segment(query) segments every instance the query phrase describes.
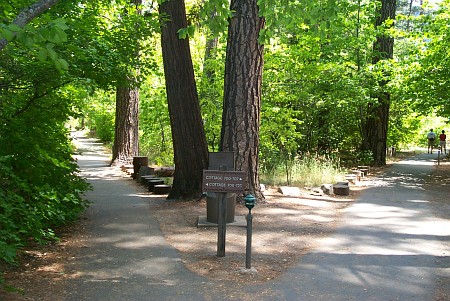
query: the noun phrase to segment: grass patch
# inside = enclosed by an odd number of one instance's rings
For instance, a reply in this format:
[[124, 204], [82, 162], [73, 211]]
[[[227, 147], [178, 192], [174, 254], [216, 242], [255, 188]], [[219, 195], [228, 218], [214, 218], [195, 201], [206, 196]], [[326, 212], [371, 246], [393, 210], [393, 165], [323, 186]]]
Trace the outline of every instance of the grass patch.
[[285, 185], [304, 187], [319, 186], [325, 183], [335, 183], [343, 179], [343, 177], [346, 173], [345, 169], [341, 168], [339, 164], [321, 157], [306, 157], [301, 159], [297, 158], [290, 162], [283, 162], [286, 164], [279, 164], [272, 168], [273, 169], [263, 171], [260, 176], [261, 182], [268, 185], [280, 186]]

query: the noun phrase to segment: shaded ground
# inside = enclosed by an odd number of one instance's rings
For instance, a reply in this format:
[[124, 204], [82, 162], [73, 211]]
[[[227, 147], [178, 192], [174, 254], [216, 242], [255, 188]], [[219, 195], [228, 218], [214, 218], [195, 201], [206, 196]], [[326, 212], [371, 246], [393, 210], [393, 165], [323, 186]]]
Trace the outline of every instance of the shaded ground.
[[[444, 162], [437, 166], [432, 176], [425, 187], [428, 193], [433, 212], [437, 217], [449, 220], [450, 204], [450, 162]], [[444, 269], [450, 267], [450, 260], [448, 259], [450, 254], [450, 247], [448, 244], [448, 237], [441, 237], [441, 241], [447, 242], [448, 250], [444, 258], [436, 262], [437, 267], [441, 272], [439, 274], [436, 285], [437, 287], [435, 299], [439, 301], [450, 300], [450, 275]]]
[[[156, 207], [158, 221], [167, 240], [181, 252], [182, 260], [189, 269], [201, 275], [217, 279], [225, 279], [238, 282], [244, 280], [248, 281], [263, 282], [277, 277], [293, 264], [297, 263], [299, 256], [311, 250], [320, 239], [332, 233], [339, 221], [341, 209], [350, 204], [357, 193], [345, 198], [315, 197], [294, 198], [282, 196], [274, 190], [266, 192], [266, 204], [258, 204], [252, 211], [253, 219], [252, 266], [258, 271], [251, 277], [238, 271], [245, 266], [246, 228], [228, 226], [226, 230], [226, 257], [217, 257], [217, 227], [196, 227], [198, 216], [205, 215], [206, 201], [170, 204], [165, 203]], [[249, 210], [239, 203], [236, 208], [236, 215], [243, 216], [247, 214]]]
[[[217, 235], [217, 228], [196, 227], [198, 216], [206, 214], [206, 201], [178, 203], [171, 203], [149, 194], [150, 209], [157, 217], [167, 241], [178, 249], [186, 266], [196, 273], [215, 279], [225, 279], [229, 281], [262, 282], [275, 278], [281, 274], [289, 267], [297, 262], [301, 256], [313, 248], [323, 238], [332, 234], [340, 220], [340, 211], [355, 200], [363, 186], [352, 188], [352, 194], [348, 197], [333, 198], [327, 197], [305, 197], [299, 198], [285, 197], [272, 190], [266, 192], [267, 200], [266, 204], [258, 204], [252, 212], [254, 216], [253, 225], [254, 231], [253, 240], [252, 265], [259, 272], [251, 275], [239, 273], [239, 269], [245, 265], [245, 228], [227, 227], [226, 257], [216, 257]], [[77, 250], [83, 247], [87, 239], [82, 220], [78, 223], [60, 230], [61, 241], [44, 246], [33, 246], [22, 251], [20, 257], [20, 265], [15, 268], [6, 268], [5, 279], [8, 286], [0, 291], [0, 300], [63, 300], [65, 280], [76, 276], [76, 271], [71, 270], [71, 266], [77, 255]], [[427, 186], [430, 193], [430, 200], [436, 215], [445, 218], [443, 207], [450, 208], [450, 202], [448, 195], [450, 191], [450, 163], [442, 163], [436, 169]], [[449, 278], [444, 275], [438, 281], [436, 300], [449, 300]], [[248, 212], [244, 206], [237, 204], [236, 215], [244, 215]], [[136, 184], [136, 189], [142, 192], [143, 188]], [[444, 267], [450, 263], [439, 263]], [[128, 178], [123, 180], [132, 181]]]

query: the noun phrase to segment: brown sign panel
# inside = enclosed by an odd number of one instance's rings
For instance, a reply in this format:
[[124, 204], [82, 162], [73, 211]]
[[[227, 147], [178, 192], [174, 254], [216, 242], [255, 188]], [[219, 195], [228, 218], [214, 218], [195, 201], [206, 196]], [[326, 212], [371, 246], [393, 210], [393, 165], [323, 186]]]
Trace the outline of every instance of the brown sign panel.
[[202, 187], [204, 192], [244, 192], [245, 188], [245, 172], [241, 171], [230, 171], [208, 170], [203, 170], [203, 183]]
[[234, 153], [232, 152], [209, 152], [208, 157], [209, 155], [209, 163], [208, 170], [219, 170], [230, 171], [234, 171]]

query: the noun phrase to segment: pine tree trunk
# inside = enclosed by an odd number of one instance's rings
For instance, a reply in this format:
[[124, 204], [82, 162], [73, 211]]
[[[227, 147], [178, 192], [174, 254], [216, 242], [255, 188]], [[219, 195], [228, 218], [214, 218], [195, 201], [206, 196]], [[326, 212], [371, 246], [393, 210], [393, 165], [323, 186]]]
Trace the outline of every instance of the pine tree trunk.
[[[116, 102], [115, 125], [115, 131], [111, 166], [122, 163], [128, 163], [132, 162], [133, 157], [139, 155], [139, 90], [137, 82], [137, 79], [131, 76], [122, 75], [121, 79], [119, 75], [116, 91]], [[129, 54], [139, 59], [139, 40], [134, 40], [134, 52]], [[131, 4], [136, 6], [137, 9], [136, 13], [141, 15], [140, 6], [143, 0], [130, 0]], [[138, 73], [140, 71], [136, 68], [134, 72]]]
[[242, 1], [231, 0], [231, 9], [235, 12], [229, 23], [225, 74], [224, 100], [221, 139], [221, 151], [233, 151], [235, 155], [235, 168], [239, 171], [243, 171], [247, 173], [246, 193], [252, 193], [258, 198], [264, 198], [260, 188], [258, 158], [260, 122], [261, 90], [263, 63], [263, 45], [258, 43], [259, 32], [264, 27], [264, 19], [258, 16], [257, 0]]
[[116, 92], [116, 104], [115, 127], [115, 133], [112, 160], [112, 165], [123, 163], [131, 163], [133, 156], [137, 156], [139, 151], [138, 145], [139, 137], [139, 92], [138, 88], [135, 88], [123, 86], [118, 86]]
[[[385, 90], [388, 79], [378, 82], [381, 92], [374, 97], [378, 100], [368, 104], [366, 118], [363, 128], [363, 149], [372, 151], [375, 166], [381, 166], [386, 165], [386, 150], [390, 103], [390, 93]], [[394, 38], [384, 34], [380, 34], [374, 43], [373, 48], [373, 54], [372, 63], [375, 64], [382, 60], [393, 58], [393, 54]], [[382, 0], [381, 6], [378, 12], [378, 16], [375, 24], [377, 28], [381, 27], [386, 20], [391, 19], [395, 19], [396, 5], [396, 0]], [[389, 76], [385, 74], [386, 78]]]
[[171, 0], [159, 5], [160, 14], [165, 15], [169, 18], [162, 26], [162, 47], [167, 94], [173, 141], [175, 168], [173, 186], [168, 199], [198, 199], [202, 193], [202, 171], [208, 167], [208, 151], [200, 109], [188, 39], [180, 39], [177, 32], [179, 29], [187, 27], [184, 0]]

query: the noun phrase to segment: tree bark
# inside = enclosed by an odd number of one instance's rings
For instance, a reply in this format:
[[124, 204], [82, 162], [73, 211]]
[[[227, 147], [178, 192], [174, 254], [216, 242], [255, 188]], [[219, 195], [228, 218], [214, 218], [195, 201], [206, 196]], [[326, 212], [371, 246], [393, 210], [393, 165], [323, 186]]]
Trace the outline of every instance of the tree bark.
[[[378, 101], [369, 103], [367, 109], [367, 115], [363, 129], [363, 149], [372, 151], [375, 166], [381, 166], [386, 165], [386, 150], [390, 103], [390, 93], [384, 90], [389, 80], [386, 79], [379, 82], [381, 92], [375, 97]], [[377, 38], [373, 45], [373, 52], [372, 63], [375, 64], [382, 60], [393, 58], [393, 54], [394, 38], [382, 33]], [[382, 0], [378, 15], [376, 19], [375, 25], [378, 29], [383, 25], [385, 21], [390, 19], [394, 20], [396, 12], [396, 0]], [[390, 75], [385, 74], [386, 78]]]
[[[112, 160], [111, 165], [115, 165], [123, 163], [128, 163], [132, 162], [133, 157], [139, 155], [139, 90], [137, 80], [136, 78], [129, 75], [122, 75], [123, 79], [119, 78], [116, 89], [116, 101], [115, 124], [115, 131], [113, 149]], [[134, 40], [134, 52], [129, 54], [139, 59], [139, 40]], [[142, 3], [142, 0], [130, 0], [130, 3], [138, 8], [136, 12], [137, 14], [141, 14], [139, 7]], [[139, 73], [139, 70], [135, 66], [131, 66], [131, 73]]]
[[257, 0], [242, 1], [231, 0], [231, 10], [235, 12], [233, 17], [229, 20], [228, 37], [226, 55], [224, 94], [224, 100], [221, 137], [221, 151], [233, 151], [235, 155], [235, 168], [239, 171], [245, 171], [247, 175], [245, 192], [254, 194], [259, 199], [264, 198], [260, 188], [258, 159], [261, 101], [261, 89], [263, 65], [263, 46], [258, 41], [259, 34], [264, 25], [264, 19], [258, 16]]
[[[115, 132], [112, 159], [112, 165], [116, 165], [122, 163], [131, 163], [133, 156], [137, 156], [139, 152], [139, 147], [138, 143], [139, 139], [139, 90], [137, 87], [129, 86], [118, 86], [116, 90], [116, 103], [115, 126]], [[130, 80], [129, 83], [134, 82]]]
[[202, 191], [202, 171], [208, 167], [208, 152], [205, 134], [200, 109], [188, 39], [180, 39], [177, 32], [179, 29], [187, 27], [186, 13], [184, 0], [172, 0], [160, 4], [159, 9], [160, 14], [169, 18], [162, 25], [162, 47], [168, 104], [172, 131], [174, 154], [175, 170], [172, 190], [169, 195], [168, 199], [197, 199], [201, 197]]
[[[20, 12], [12, 23], [22, 28], [32, 20], [43, 13], [57, 3], [60, 0], [41, 0], [24, 9]], [[6, 47], [9, 42], [5, 39], [0, 39], [0, 50]], [[16, 34], [14, 32], [14, 37]]]

